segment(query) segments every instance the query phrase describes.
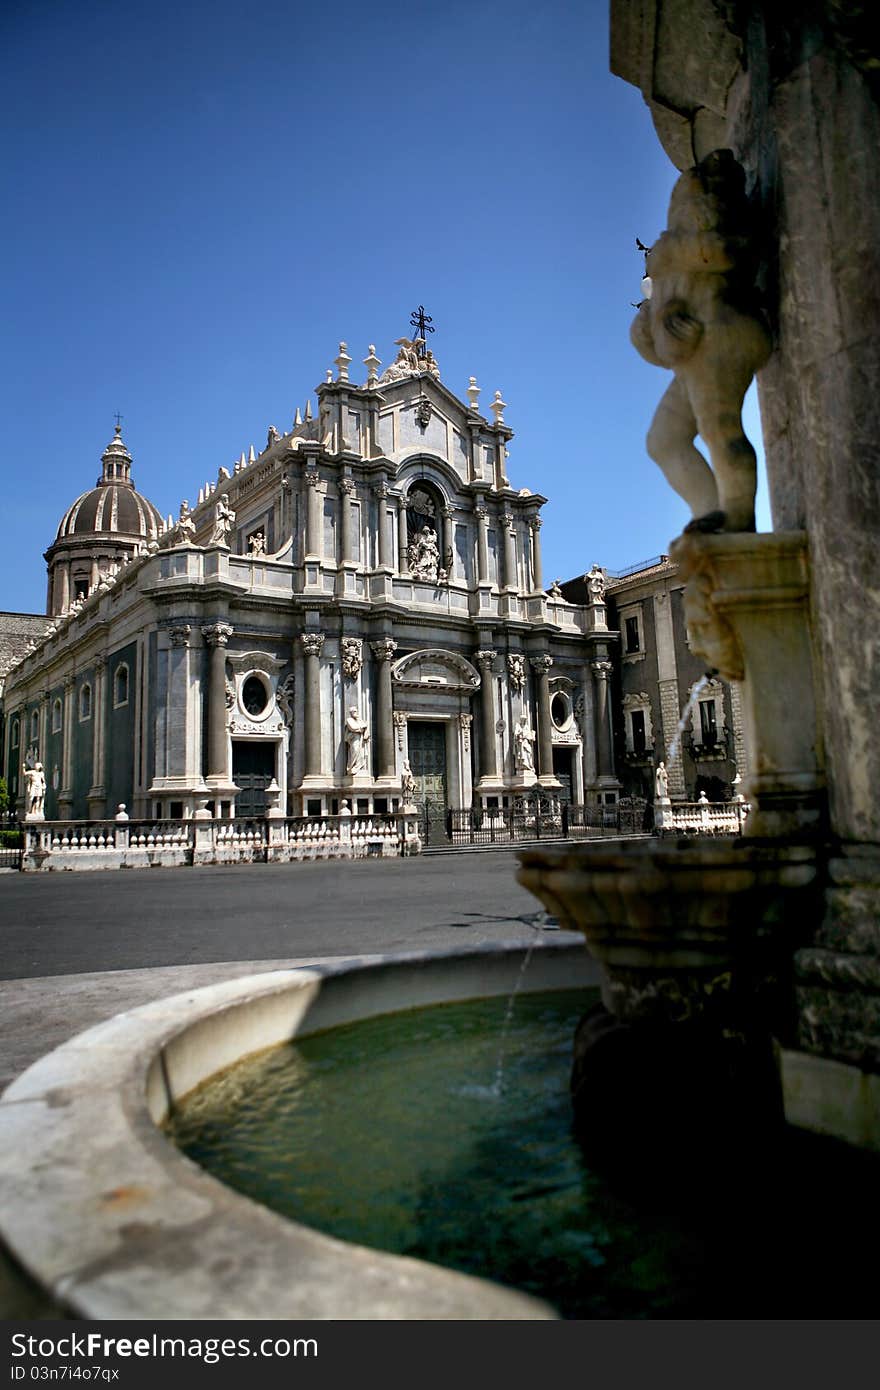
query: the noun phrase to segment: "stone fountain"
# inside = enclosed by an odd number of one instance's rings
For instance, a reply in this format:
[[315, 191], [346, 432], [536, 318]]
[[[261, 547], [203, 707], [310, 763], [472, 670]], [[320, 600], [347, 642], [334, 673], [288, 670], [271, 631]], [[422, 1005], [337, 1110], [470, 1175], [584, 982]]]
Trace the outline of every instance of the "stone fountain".
[[[583, 1020], [576, 1042], [573, 1093], [580, 1127], [607, 1136], [618, 1156], [648, 1131], [680, 1149], [708, 1132], [723, 1144], [761, 1134], [781, 1117], [866, 1147], [880, 1148], [880, 810], [873, 790], [880, 782], [880, 744], [870, 727], [880, 669], [875, 549], [880, 511], [877, 488], [880, 399], [869, 383], [880, 373], [878, 284], [859, 270], [861, 251], [880, 235], [875, 153], [880, 144], [875, 45], [832, 3], [803, 18], [757, 3], [748, 22], [707, 0], [612, 1], [612, 69], [644, 91], [662, 143], [682, 173], [672, 193], [667, 228], [647, 254], [645, 293], [630, 337], [643, 358], [674, 373], [647, 436], [648, 452], [692, 510], [692, 520], [669, 550], [684, 578], [689, 643], [712, 671], [740, 684], [754, 762], [747, 793], [755, 809], [742, 839], [724, 844], [669, 841], [523, 852], [518, 878], [567, 925], [579, 927], [604, 970], [603, 1010]], [[757, 372], [775, 531], [754, 534], [755, 453], [740, 424], [743, 395]], [[698, 433], [708, 448], [708, 461], [693, 444]]]

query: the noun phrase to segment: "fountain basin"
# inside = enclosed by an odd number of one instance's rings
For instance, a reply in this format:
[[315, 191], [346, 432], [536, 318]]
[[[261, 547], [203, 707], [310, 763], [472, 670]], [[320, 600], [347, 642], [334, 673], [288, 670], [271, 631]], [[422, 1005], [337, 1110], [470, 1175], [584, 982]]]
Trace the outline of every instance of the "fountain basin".
[[[556, 1317], [553, 1309], [538, 1299], [448, 1269], [344, 1242], [273, 1214], [216, 1181], [182, 1155], [158, 1128], [177, 1099], [232, 1062], [269, 1046], [363, 1018], [450, 1000], [509, 995], [517, 981], [525, 950], [521, 942], [456, 952], [411, 953], [253, 976], [184, 994], [131, 1011], [83, 1033], [34, 1064], [7, 1089], [0, 1103], [5, 1144], [0, 1152], [0, 1235], [26, 1271], [62, 1310], [87, 1319], [540, 1319]], [[558, 938], [539, 944], [521, 988], [526, 992], [597, 985], [597, 969], [582, 948]]]
[[805, 845], [781, 845], [741, 839], [730, 841], [636, 841], [612, 846], [596, 845], [522, 850], [517, 878], [568, 928], [584, 933], [590, 952], [604, 967], [603, 996], [607, 1007], [620, 1018], [654, 1016], [674, 1021], [733, 1010], [746, 1004], [763, 983], [789, 961], [797, 938], [808, 935], [816, 896], [817, 865], [815, 850]]

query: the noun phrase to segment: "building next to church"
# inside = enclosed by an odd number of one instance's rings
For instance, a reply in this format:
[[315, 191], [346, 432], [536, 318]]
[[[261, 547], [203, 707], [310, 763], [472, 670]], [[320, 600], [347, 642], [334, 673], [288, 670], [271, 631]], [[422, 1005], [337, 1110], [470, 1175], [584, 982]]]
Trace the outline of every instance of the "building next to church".
[[[663, 554], [615, 575], [606, 573], [607, 622], [621, 637], [615, 661], [613, 696], [616, 764], [624, 796], [654, 800], [654, 771], [660, 760], [666, 761], [670, 800], [695, 802], [703, 792], [711, 802], [730, 801], [738, 791], [737, 777], [745, 777], [749, 769], [740, 686], [705, 671], [705, 664], [690, 649], [684, 611], [684, 582], [675, 564]], [[587, 602], [590, 574], [561, 585], [563, 593], [574, 602]]]
[[420, 337], [399, 340], [397, 357], [385, 371], [372, 346], [364, 360], [365, 381], [355, 383], [345, 343], [316, 398], [284, 433], [271, 427], [264, 449], [218, 470], [172, 523], [136, 490], [119, 425], [103, 456], [102, 477], [67, 509], [48, 551], [48, 628], [7, 671], [4, 694], [4, 766], [19, 812], [24, 812], [24, 768], [43, 763], [47, 819], [101, 819], [124, 803], [133, 818], [264, 815], [270, 796], [289, 814], [334, 814], [345, 800], [356, 813], [398, 810], [412, 775], [416, 800], [439, 808], [506, 807], [534, 789], [585, 805], [609, 805], [617, 799], [610, 697], [613, 647], [601, 581], [577, 604], [543, 588], [540, 540], [542, 494], [510, 484], [508, 450], [512, 438], [500, 392], [483, 414], [474, 377], [460, 400], [441, 379], [437, 362]]

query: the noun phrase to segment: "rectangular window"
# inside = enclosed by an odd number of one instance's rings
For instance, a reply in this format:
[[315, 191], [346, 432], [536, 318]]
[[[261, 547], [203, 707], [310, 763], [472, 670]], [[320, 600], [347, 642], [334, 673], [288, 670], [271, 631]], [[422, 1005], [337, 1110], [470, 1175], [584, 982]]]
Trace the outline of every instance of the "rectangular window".
[[306, 806], [306, 814], [309, 816], [317, 816], [322, 814], [322, 804], [320, 799], [307, 799]]
[[634, 616], [625, 618], [625, 644], [627, 654], [637, 652], [641, 650], [639, 626], [639, 621], [637, 616]]
[[707, 701], [701, 701], [699, 705], [700, 713], [700, 722], [702, 742], [706, 744], [712, 744], [717, 743], [717, 727], [715, 699]]
[[643, 710], [632, 710], [631, 717], [633, 749], [636, 754], [644, 754], [646, 747], [646, 739], [645, 714]]

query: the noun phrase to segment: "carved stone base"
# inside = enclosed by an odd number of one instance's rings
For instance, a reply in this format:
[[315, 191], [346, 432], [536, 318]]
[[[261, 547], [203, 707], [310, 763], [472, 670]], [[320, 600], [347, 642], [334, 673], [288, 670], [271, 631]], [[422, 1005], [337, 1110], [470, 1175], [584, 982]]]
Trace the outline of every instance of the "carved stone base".
[[670, 553], [687, 579], [685, 606], [691, 649], [727, 680], [741, 681], [744, 721], [753, 765], [743, 789], [753, 808], [744, 832], [748, 838], [818, 835], [823, 829], [825, 800], [824, 777], [817, 726], [809, 607], [810, 577], [806, 535], [802, 532], [708, 535], [686, 533], [671, 543]]

